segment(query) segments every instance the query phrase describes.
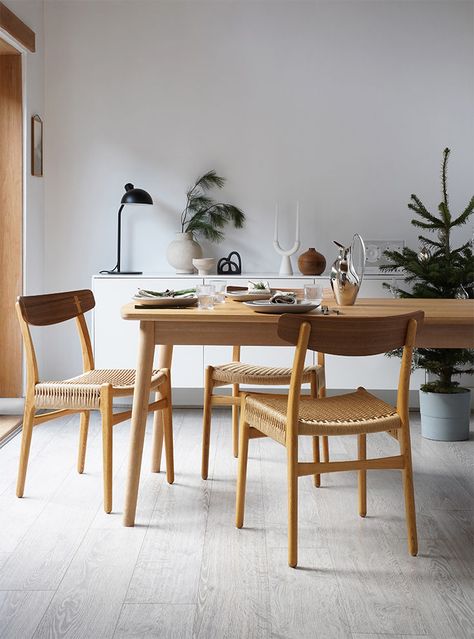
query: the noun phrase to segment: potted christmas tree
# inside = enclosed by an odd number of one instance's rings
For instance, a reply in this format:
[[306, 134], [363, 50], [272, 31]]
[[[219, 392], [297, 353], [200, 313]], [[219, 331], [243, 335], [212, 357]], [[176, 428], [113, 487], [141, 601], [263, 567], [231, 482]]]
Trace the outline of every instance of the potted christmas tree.
[[[447, 189], [447, 163], [450, 151], [447, 147], [443, 153], [442, 171], [442, 200], [436, 213], [430, 213], [417, 196], [412, 193], [408, 206], [416, 215], [410, 222], [416, 227], [435, 234], [432, 239], [423, 234], [418, 236], [421, 246], [418, 252], [406, 247], [401, 251], [387, 251], [383, 253], [389, 262], [379, 268], [383, 271], [403, 272], [405, 282], [411, 290], [386, 285], [398, 296], [404, 298], [474, 298], [474, 274], [473, 241], [467, 242], [456, 248], [451, 247], [451, 230], [467, 223], [474, 210], [474, 195], [463, 212], [454, 218], [450, 212]], [[474, 372], [474, 351], [467, 349], [436, 349], [418, 348], [414, 359], [416, 368], [424, 369], [429, 375], [429, 381], [420, 387], [420, 408], [423, 437], [450, 442], [469, 438], [470, 390], [462, 387], [454, 378]]]

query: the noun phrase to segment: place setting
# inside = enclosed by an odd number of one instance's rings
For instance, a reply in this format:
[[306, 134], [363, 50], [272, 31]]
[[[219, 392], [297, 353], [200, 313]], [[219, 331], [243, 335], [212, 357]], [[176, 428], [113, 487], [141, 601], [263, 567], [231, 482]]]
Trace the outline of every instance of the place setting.
[[198, 302], [198, 298], [196, 288], [192, 288], [179, 290], [172, 290], [168, 289], [164, 291], [157, 291], [142, 289], [139, 288], [137, 292], [133, 297], [133, 301], [135, 304], [135, 308], [183, 308], [196, 306]]
[[252, 300], [242, 302], [247, 306], [251, 308], [255, 312], [272, 314], [293, 313], [308, 313], [320, 307], [322, 301], [323, 291], [321, 287], [310, 284], [304, 286], [304, 295], [303, 299], [299, 299], [296, 292], [292, 291], [284, 291], [278, 290], [270, 293], [267, 299]]
[[225, 296], [233, 301], [244, 302], [262, 300], [269, 300], [276, 291], [270, 287], [269, 282], [264, 280], [260, 281], [255, 281], [249, 280], [247, 287], [243, 286], [229, 285], [226, 287]]
[[208, 284], [199, 284], [192, 288], [178, 290], [168, 289], [161, 291], [142, 289], [139, 288], [133, 299], [136, 308], [160, 309], [161, 308], [184, 308], [197, 307], [202, 310], [212, 310], [215, 304], [225, 303], [225, 296], [226, 282], [221, 280], [215, 280]]

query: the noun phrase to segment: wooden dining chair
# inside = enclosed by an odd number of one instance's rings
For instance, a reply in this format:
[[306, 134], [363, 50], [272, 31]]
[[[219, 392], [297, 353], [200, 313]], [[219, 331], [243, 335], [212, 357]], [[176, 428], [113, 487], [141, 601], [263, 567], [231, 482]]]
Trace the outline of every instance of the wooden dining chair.
[[[240, 361], [241, 353], [241, 346], [233, 346], [231, 363], [207, 367], [205, 374], [201, 475], [203, 479], [207, 479], [208, 473], [212, 406], [232, 406], [232, 445], [234, 458], [238, 456], [239, 411], [242, 392], [239, 388], [241, 384], [256, 386], [289, 386], [291, 377], [292, 369], [248, 364]], [[302, 384], [310, 384], [310, 397], [324, 397], [326, 390], [324, 360], [324, 354], [318, 352], [318, 365], [304, 367], [302, 375]], [[214, 388], [232, 385], [232, 395], [217, 394], [213, 393]], [[324, 461], [329, 461], [329, 446], [327, 437], [323, 436], [322, 444]], [[315, 459], [319, 459], [319, 437], [315, 436], [313, 440], [313, 447]], [[320, 487], [320, 474], [314, 476], [314, 482], [316, 486]]]
[[[18, 497], [23, 497], [33, 427], [44, 422], [70, 414], [80, 413], [80, 431], [77, 469], [80, 474], [84, 471], [90, 411], [100, 410], [102, 421], [104, 509], [108, 514], [112, 511], [113, 443], [113, 426], [130, 418], [131, 410], [113, 413], [113, 399], [119, 397], [133, 396], [136, 370], [124, 369], [95, 369], [91, 342], [84, 314], [95, 306], [94, 294], [89, 289], [58, 293], [19, 297], [16, 304], [26, 355], [27, 379], [20, 459], [16, 493]], [[57, 324], [75, 318], [81, 344], [83, 367], [83, 373], [67, 380], [40, 382], [36, 355], [29, 325], [44, 326]], [[163, 417], [168, 483], [174, 482], [171, 386], [169, 369], [160, 369], [152, 372], [151, 388], [156, 392], [156, 400], [148, 405], [148, 411], [162, 411]], [[37, 412], [47, 408], [50, 412]]]
[[[288, 504], [288, 562], [291, 567], [297, 566], [297, 534], [298, 478], [307, 475], [351, 470], [358, 471], [359, 513], [363, 518], [366, 514], [366, 472], [372, 469], [397, 469], [402, 470], [409, 553], [417, 555], [417, 539], [411, 453], [408, 400], [412, 356], [417, 327], [423, 322], [424, 312], [419, 311], [407, 314], [383, 317], [359, 318], [344, 316], [320, 316], [301, 318], [285, 314], [279, 320], [278, 333], [281, 338], [296, 346], [289, 396], [264, 396], [248, 394], [242, 397], [239, 440], [239, 461], [236, 503], [236, 527], [243, 527], [246, 478], [249, 439], [268, 436], [287, 448]], [[403, 351], [399, 376], [396, 406], [389, 405], [361, 387], [351, 393], [317, 399], [302, 397], [300, 392], [307, 348], [332, 355], [363, 356], [383, 353], [401, 347]], [[300, 462], [298, 456], [298, 436], [322, 436], [358, 435], [358, 460], [321, 462]], [[366, 434], [385, 431], [392, 433], [399, 440], [400, 455], [367, 460], [366, 449]]]

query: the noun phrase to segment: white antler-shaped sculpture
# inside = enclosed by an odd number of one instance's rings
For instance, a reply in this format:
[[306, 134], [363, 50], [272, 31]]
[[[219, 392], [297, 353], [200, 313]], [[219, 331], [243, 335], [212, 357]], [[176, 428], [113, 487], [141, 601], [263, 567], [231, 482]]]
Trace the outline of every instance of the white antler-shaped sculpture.
[[293, 271], [290, 257], [300, 249], [299, 230], [299, 202], [297, 202], [296, 211], [296, 220], [295, 241], [291, 249], [285, 250], [281, 247], [278, 238], [278, 204], [276, 204], [275, 211], [275, 225], [273, 245], [276, 252], [282, 256], [282, 259], [279, 272], [280, 275], [293, 275]]

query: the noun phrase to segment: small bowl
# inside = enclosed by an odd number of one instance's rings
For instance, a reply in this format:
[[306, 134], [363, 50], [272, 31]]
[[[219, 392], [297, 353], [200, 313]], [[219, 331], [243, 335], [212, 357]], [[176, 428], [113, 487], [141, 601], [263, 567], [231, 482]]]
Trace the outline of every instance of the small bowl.
[[216, 266], [217, 260], [216, 258], [206, 257], [208, 258], [193, 258], [192, 262], [194, 267], [198, 270], [198, 275], [208, 275], [214, 270]]

